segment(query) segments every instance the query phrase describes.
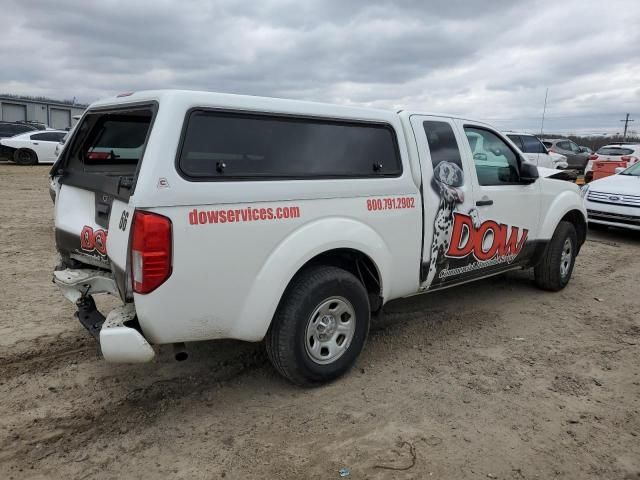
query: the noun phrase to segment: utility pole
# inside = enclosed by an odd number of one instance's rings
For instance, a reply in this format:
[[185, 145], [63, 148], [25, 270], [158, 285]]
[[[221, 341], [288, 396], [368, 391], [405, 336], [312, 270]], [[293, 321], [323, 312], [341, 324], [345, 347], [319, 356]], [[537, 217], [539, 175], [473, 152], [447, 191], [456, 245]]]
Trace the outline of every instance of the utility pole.
[[544, 104], [542, 116], [541, 127], [540, 138], [542, 138], [544, 126], [544, 122], [546, 110], [548, 93], [548, 88], [546, 88], [546, 90]]
[[620, 120], [621, 122], [625, 122], [624, 129], [623, 137], [623, 141], [627, 140], [626, 139], [628, 124], [630, 122], [636, 121], [632, 119], [631, 121], [629, 118], [630, 114], [628, 113], [627, 112], [626, 117], [624, 120]]

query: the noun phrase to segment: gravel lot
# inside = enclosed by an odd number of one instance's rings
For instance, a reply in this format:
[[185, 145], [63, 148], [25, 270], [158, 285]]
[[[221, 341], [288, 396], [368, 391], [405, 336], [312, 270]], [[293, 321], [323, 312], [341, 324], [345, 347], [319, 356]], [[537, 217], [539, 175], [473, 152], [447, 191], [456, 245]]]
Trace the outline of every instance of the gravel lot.
[[349, 478], [544, 479], [556, 478], [639, 479], [640, 469], [640, 235], [621, 231], [592, 231], [578, 259], [572, 282], [563, 292], [552, 294], [534, 289], [529, 272], [520, 272], [443, 292], [388, 304], [385, 320], [376, 324], [358, 365], [343, 379], [323, 388], [304, 390], [284, 382], [267, 362], [262, 345], [212, 341], [194, 345], [188, 362], [175, 363], [166, 347], [156, 363], [132, 366], [104, 364], [95, 344], [73, 316], [74, 310], [51, 283], [51, 271], [56, 261], [53, 243], [52, 205], [46, 188], [47, 167], [24, 167], [2, 164], [0, 168], [0, 280], [3, 286], [0, 316], [0, 478], [240, 478], [333, 479], [344, 466], [350, 470]]

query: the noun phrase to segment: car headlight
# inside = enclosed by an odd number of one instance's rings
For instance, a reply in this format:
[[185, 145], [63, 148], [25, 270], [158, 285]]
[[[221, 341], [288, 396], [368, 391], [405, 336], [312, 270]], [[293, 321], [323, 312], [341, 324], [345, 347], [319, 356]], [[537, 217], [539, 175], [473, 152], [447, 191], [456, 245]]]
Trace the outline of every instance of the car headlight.
[[580, 194], [582, 198], [585, 198], [587, 194], [589, 189], [589, 185], [587, 184], [585, 185], [583, 185], [580, 190]]

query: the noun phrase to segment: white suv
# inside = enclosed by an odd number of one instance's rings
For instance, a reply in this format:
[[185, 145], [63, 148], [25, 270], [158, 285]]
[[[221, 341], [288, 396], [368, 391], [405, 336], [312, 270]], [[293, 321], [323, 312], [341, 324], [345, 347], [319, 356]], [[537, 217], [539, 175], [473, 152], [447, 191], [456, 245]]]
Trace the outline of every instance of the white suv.
[[566, 156], [553, 152], [549, 152], [540, 139], [534, 135], [526, 133], [512, 132], [503, 132], [523, 153], [526, 159], [537, 166], [554, 169], [566, 169], [568, 165]]
[[581, 192], [585, 200], [585, 206], [587, 210], [589, 223], [635, 230], [640, 230], [640, 162], [636, 162], [632, 166], [627, 168], [619, 167], [615, 175], [595, 180], [583, 187]]
[[[510, 141], [488, 125], [471, 120], [409, 111], [397, 112], [286, 100], [184, 91], [150, 91], [93, 103], [71, 136], [51, 174], [55, 192], [55, 238], [61, 261], [53, 276], [67, 298], [77, 304], [79, 320], [99, 339], [105, 360], [135, 363], [154, 359], [154, 344], [177, 344], [179, 360], [186, 356], [182, 342], [227, 338], [265, 342], [270, 359], [283, 375], [298, 384], [318, 384], [338, 377], [353, 364], [364, 346], [371, 316], [391, 299], [433, 291], [516, 269], [534, 268], [536, 285], [551, 291], [566, 287], [586, 233], [586, 214], [576, 185], [539, 176], [536, 167], [526, 162]], [[105, 317], [96, 310], [92, 296], [103, 292], [119, 297], [123, 304]]]

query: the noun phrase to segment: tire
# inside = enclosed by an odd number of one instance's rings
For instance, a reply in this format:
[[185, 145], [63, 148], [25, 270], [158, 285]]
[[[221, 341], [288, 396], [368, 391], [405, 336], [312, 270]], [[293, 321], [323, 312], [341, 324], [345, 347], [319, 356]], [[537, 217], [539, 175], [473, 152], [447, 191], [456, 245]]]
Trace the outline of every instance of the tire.
[[535, 282], [539, 288], [550, 291], [558, 291], [564, 288], [569, 282], [575, 263], [577, 248], [577, 236], [575, 228], [573, 224], [566, 221], [562, 221], [558, 225], [546, 250], [540, 263], [534, 268]]
[[267, 355], [278, 372], [293, 383], [302, 386], [315, 386], [329, 382], [341, 376], [352, 367], [364, 346], [370, 324], [370, 310], [367, 293], [363, 285], [353, 274], [333, 266], [309, 267], [295, 276], [282, 298], [265, 339]]
[[38, 158], [35, 152], [27, 149], [18, 149], [14, 154], [14, 160], [17, 164], [22, 165], [34, 165], [38, 163]]

